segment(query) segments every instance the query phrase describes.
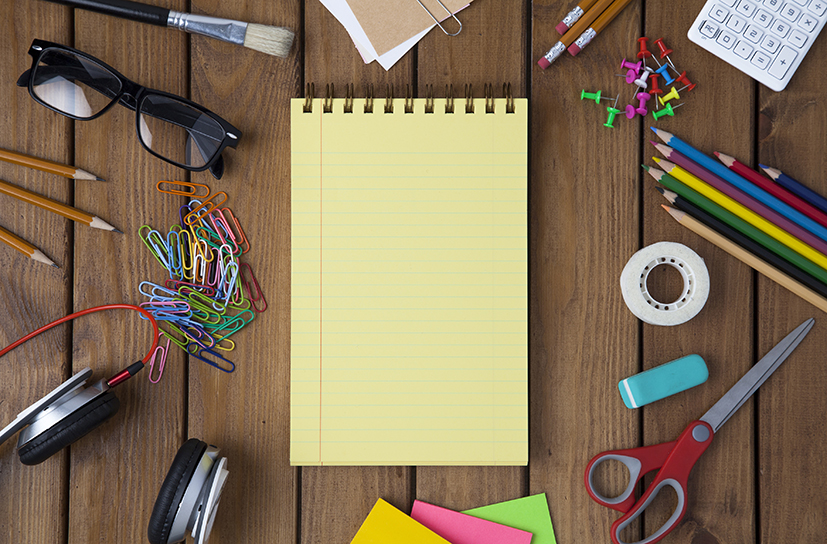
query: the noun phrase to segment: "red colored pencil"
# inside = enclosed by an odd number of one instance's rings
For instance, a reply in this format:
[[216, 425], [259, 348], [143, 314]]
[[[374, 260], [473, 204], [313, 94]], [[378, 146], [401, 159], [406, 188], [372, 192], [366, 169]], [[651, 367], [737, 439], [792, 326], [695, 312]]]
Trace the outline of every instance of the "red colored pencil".
[[827, 227], [827, 214], [816, 208], [760, 174], [732, 157], [715, 151], [716, 157], [726, 166], [749, 181], [793, 208], [809, 217], [823, 226]]

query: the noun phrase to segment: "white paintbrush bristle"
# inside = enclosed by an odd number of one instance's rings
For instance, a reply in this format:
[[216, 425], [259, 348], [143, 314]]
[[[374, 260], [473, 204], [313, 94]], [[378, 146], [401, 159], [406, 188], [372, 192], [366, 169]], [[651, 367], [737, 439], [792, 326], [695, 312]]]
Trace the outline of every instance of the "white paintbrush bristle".
[[244, 46], [248, 48], [268, 54], [280, 57], [286, 57], [289, 53], [294, 37], [294, 32], [284, 27], [278, 27], [249, 23], [246, 32], [244, 40]]

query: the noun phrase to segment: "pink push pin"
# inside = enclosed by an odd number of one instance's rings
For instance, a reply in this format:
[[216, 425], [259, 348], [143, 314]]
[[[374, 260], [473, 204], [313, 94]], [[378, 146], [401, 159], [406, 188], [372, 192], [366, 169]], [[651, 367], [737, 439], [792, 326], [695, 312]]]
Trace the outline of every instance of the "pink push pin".
[[621, 63], [621, 70], [625, 68], [634, 71], [636, 75], [640, 73], [643, 62], [641, 61], [635, 64], [630, 63], [624, 58]]
[[641, 92], [636, 95], [636, 97], [639, 101], [639, 106], [636, 110], [636, 112], [645, 117], [649, 111], [646, 106], [646, 102], [652, 97], [649, 93]]
[[628, 119], [632, 119], [637, 113], [637, 111], [633, 105], [629, 104], [630, 105], [627, 105], [625, 109], [625, 113]]
[[638, 76], [636, 72], [632, 69], [629, 69], [626, 74], [625, 79], [626, 83], [631, 84], [636, 80]]

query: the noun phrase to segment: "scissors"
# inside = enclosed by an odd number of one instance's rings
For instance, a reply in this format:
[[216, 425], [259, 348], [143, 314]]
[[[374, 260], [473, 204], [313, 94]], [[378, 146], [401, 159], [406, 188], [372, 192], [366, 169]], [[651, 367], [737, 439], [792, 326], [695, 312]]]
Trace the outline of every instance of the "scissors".
[[[651, 535], [633, 544], [652, 544], [659, 541], [675, 528], [684, 516], [687, 506], [687, 479], [694, 465], [710, 444], [715, 433], [749, 398], [784, 361], [810, 331], [815, 323], [811, 317], [790, 333], [757, 363], [710, 409], [698, 420], [691, 422], [675, 441], [643, 447], [603, 452], [592, 458], [586, 469], [584, 480], [589, 496], [600, 505], [625, 513], [611, 525], [611, 539], [614, 544], [627, 544], [620, 539], [621, 532], [647, 508], [662, 488], [670, 485], [677, 494], [677, 507], [665, 523]], [[596, 467], [607, 459], [622, 462], [629, 469], [630, 481], [623, 493], [615, 498], [604, 497], [593, 488], [593, 475]], [[635, 488], [644, 475], [655, 469], [660, 469], [639, 500], [634, 499]]]

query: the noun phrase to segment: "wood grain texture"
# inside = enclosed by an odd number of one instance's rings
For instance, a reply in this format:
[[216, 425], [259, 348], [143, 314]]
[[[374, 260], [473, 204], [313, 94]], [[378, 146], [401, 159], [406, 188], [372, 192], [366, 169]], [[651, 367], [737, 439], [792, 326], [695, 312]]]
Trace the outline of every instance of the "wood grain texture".
[[[628, 91], [614, 75], [616, 65], [640, 33], [640, 13], [637, 4], [631, 5], [576, 59], [566, 54], [544, 72], [535, 63], [560, 38], [554, 28], [572, 7], [564, 2], [534, 2], [531, 71], [530, 221], [529, 225], [530, 259], [530, 493], [547, 492], [558, 542], [607, 542], [609, 527], [617, 514], [590, 501], [583, 484], [583, 472], [590, 458], [603, 450], [637, 446], [641, 440], [637, 415], [625, 409], [615, 387], [618, 380], [635, 372], [638, 366], [638, 321], [627, 311], [617, 285], [624, 264], [638, 248], [639, 230], [638, 188], [636, 180], [641, 124], [618, 117], [613, 128], [604, 127], [607, 101], [600, 105], [580, 101], [580, 91], [602, 89], [607, 96]], [[617, 489], [625, 475], [617, 471], [606, 484]]]
[[[827, 475], [824, 459], [827, 454], [827, 428], [823, 415], [827, 409], [827, 373], [824, 361], [827, 338], [824, 333], [827, 323], [823, 312], [764, 278], [759, 276], [756, 305], [758, 328], [757, 346], [760, 356], [808, 317], [815, 317], [816, 323], [809, 335], [757, 394], [757, 422], [759, 534], [763, 542], [783, 541], [793, 543], [816, 542], [824, 539], [824, 521], [827, 517], [827, 506], [821, 486]], [[818, 69], [827, 59], [827, 42], [822, 35], [813, 46], [786, 89], [780, 94], [759, 86], [759, 126], [758, 157], [752, 167], [760, 163], [778, 168], [821, 194], [827, 193], [824, 153], [827, 130], [827, 109], [818, 86]]]
[[[33, 261], [2, 244], [0, 250], [0, 344], [5, 346], [31, 331], [69, 312], [73, 253], [70, 221], [6, 196], [0, 199], [0, 225], [38, 247], [60, 266], [59, 270]], [[0, 147], [67, 163], [72, 161], [72, 125], [64, 118], [44, 108], [30, 98], [26, 89], [16, 87], [17, 77], [31, 66], [32, 59], [27, 53], [33, 38], [62, 41], [67, 39], [70, 10], [44, 3], [31, 4], [23, 0], [4, 2], [0, 29], [6, 38], [0, 44], [0, 96], [4, 97], [0, 117]], [[0, 487], [4, 500], [0, 501], [0, 541], [26, 544], [66, 541], [68, 469], [66, 452], [59, 454], [36, 467], [23, 466], [18, 459], [16, 435], [0, 446]], [[5, 427], [21, 411], [67, 379], [70, 371], [70, 328], [62, 326], [45, 333], [0, 359], [0, 427]], [[0, 178], [64, 202], [71, 201], [72, 182], [62, 177], [4, 163], [0, 167]]]

